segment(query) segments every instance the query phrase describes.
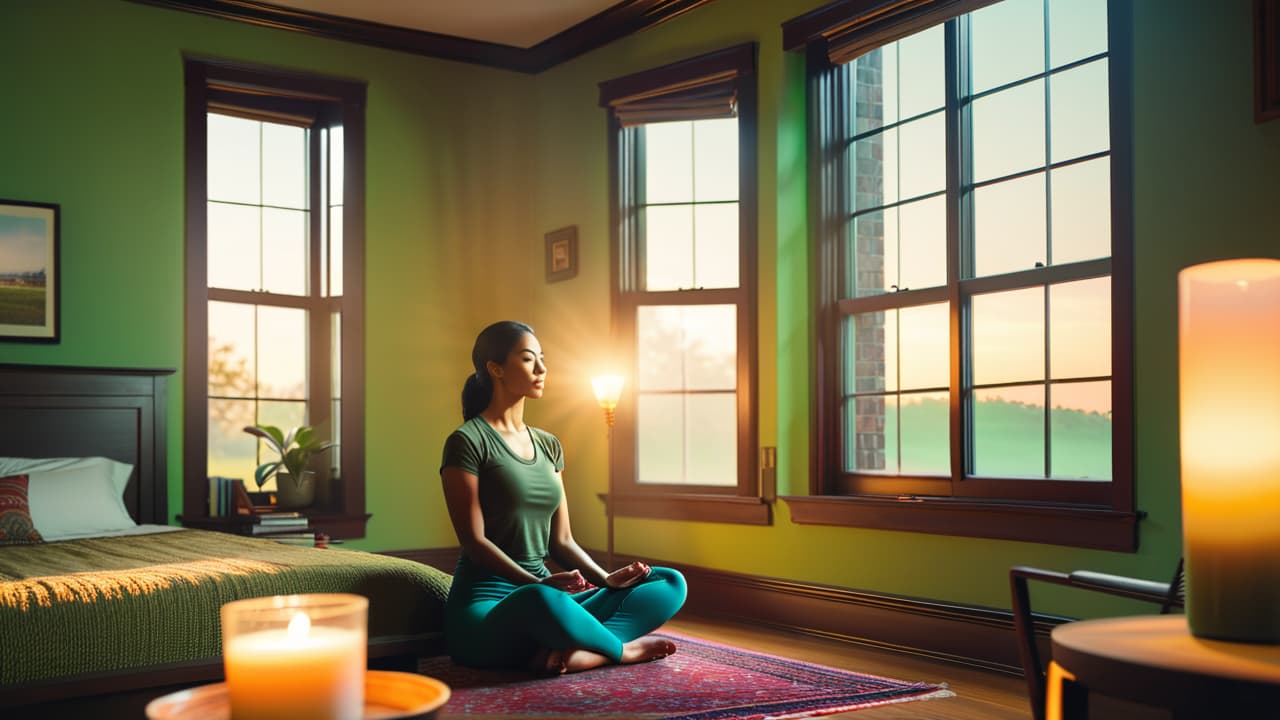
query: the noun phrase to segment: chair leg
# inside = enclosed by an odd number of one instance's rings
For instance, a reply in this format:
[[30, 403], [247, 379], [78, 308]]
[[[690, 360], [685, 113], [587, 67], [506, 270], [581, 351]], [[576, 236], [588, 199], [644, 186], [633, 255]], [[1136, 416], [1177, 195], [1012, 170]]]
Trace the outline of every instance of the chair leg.
[[1011, 574], [1012, 608], [1019, 653], [1027, 686], [1028, 696], [1034, 720], [1045, 720], [1045, 698], [1046, 686], [1045, 677], [1034, 636], [1034, 626], [1030, 611], [1030, 604], [1027, 578]]

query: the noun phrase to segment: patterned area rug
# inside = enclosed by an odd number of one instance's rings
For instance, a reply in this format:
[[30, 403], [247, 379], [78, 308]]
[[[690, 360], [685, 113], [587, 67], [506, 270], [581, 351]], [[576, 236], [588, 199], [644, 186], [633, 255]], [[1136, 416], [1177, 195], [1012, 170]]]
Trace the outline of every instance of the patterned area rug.
[[441, 679], [451, 687], [453, 695], [438, 717], [442, 720], [469, 718], [485, 719], [598, 717], [611, 718], [706, 720], [813, 717], [897, 702], [954, 696], [944, 685], [905, 682], [836, 669], [715, 643], [679, 633], [667, 631], [658, 634], [672, 639], [680, 648], [676, 654], [654, 662], [612, 667], [554, 677], [536, 677], [526, 673], [479, 671], [454, 665], [445, 657], [426, 658], [420, 663], [419, 672]]

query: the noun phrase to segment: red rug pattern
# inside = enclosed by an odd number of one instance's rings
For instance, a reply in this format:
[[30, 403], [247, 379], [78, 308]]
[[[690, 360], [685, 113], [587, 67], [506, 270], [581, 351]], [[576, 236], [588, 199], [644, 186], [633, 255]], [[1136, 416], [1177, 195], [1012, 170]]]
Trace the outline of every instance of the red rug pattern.
[[657, 634], [674, 640], [679, 649], [675, 655], [649, 663], [611, 667], [554, 677], [539, 677], [526, 673], [475, 670], [455, 665], [445, 657], [424, 658], [418, 670], [450, 685], [453, 695], [440, 714], [440, 720], [466, 718], [506, 719], [587, 717], [696, 720], [745, 720], [763, 718], [804, 718], [905, 701], [954, 696], [944, 685], [906, 682], [842, 670], [720, 644], [679, 633], [665, 631]]

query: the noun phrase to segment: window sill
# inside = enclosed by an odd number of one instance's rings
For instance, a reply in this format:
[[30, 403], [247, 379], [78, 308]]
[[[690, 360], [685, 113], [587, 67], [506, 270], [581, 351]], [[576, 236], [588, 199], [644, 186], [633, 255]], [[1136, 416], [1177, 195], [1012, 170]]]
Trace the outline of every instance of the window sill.
[[[628, 495], [618, 494], [614, 506], [614, 516], [619, 517], [630, 517], [756, 525], [771, 525], [771, 505], [759, 497], [700, 494], [668, 493], [646, 494]], [[607, 494], [600, 494], [601, 501], [607, 501]]]
[[909, 501], [886, 498], [831, 496], [789, 496], [781, 498], [789, 505], [792, 521], [798, 524], [820, 524], [1032, 542], [1135, 553], [1137, 547], [1137, 513], [1100, 509], [945, 498], [915, 498]]

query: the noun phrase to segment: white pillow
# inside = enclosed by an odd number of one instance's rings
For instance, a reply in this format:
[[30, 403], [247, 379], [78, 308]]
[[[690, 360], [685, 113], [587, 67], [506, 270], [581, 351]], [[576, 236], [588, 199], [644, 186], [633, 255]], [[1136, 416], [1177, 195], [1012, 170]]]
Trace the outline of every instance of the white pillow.
[[122, 497], [132, 474], [133, 465], [102, 457], [33, 458], [0, 457], [0, 477], [7, 477], [22, 474], [74, 467], [103, 465], [110, 468], [111, 479], [117, 491]]
[[99, 462], [73, 462], [54, 469], [42, 470], [29, 468], [21, 472], [28, 474], [28, 502], [33, 524], [47, 542], [133, 528], [137, 525], [129, 515], [123, 501], [117, 463], [99, 458]]

